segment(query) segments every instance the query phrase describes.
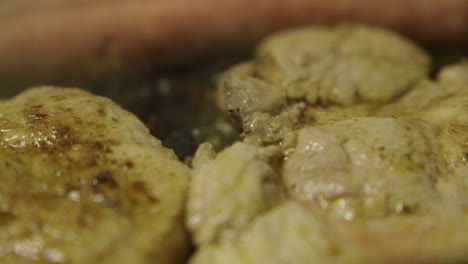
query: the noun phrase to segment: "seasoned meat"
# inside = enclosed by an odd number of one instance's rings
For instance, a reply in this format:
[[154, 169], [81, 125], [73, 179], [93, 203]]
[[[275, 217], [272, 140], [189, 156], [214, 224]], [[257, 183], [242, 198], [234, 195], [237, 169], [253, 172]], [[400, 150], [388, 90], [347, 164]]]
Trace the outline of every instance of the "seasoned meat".
[[254, 222], [246, 228], [234, 246], [229, 247], [217, 245], [211, 245], [194, 256], [192, 263], [221, 263], [225, 264], [270, 263], [359, 263], [359, 256], [356, 251], [351, 251], [350, 248], [340, 248], [340, 243], [333, 234], [327, 230], [325, 223], [295, 202], [290, 201], [281, 204], [256, 218]]
[[189, 174], [189, 169], [179, 162], [172, 151], [162, 147], [160, 141], [152, 137], [146, 127], [134, 116], [107, 99], [76, 89], [65, 89], [42, 87], [31, 89], [13, 98], [0, 103], [0, 172], [0, 263], [183, 263], [187, 255], [188, 244], [183, 225], [183, 210]]
[[268, 163], [268, 154], [260, 148], [242, 143], [236, 143], [215, 157], [209, 145], [201, 145], [195, 157], [193, 175], [190, 187], [187, 215], [187, 225], [193, 233], [193, 239], [198, 246], [203, 246], [214, 242], [227, 243], [236, 238], [240, 230], [249, 224], [254, 217], [273, 206], [280, 198], [279, 176]]
[[430, 125], [413, 120], [403, 120], [396, 118], [356, 118], [314, 127], [305, 127], [300, 130], [295, 151], [284, 164], [282, 173], [284, 182], [289, 194], [296, 199], [312, 203], [322, 208], [331, 210], [350, 220], [356, 218], [386, 216], [393, 213], [401, 213], [405, 210], [417, 210], [423, 212], [430, 210], [430, 206], [437, 201], [437, 194], [434, 190], [434, 186], [441, 175], [447, 175], [440, 156], [438, 146], [431, 139], [435, 138], [435, 131]]
[[205, 263], [242, 264], [272, 263], [276, 264], [297, 263], [301, 264], [316, 263], [357, 263], [460, 263], [467, 258], [468, 241], [466, 239], [467, 232], [460, 228], [466, 227], [468, 223], [465, 217], [447, 217], [443, 218], [435, 217], [399, 217], [355, 223], [337, 220], [332, 217], [321, 214], [293, 201], [287, 201], [258, 216], [249, 226], [244, 229], [236, 243], [228, 246], [217, 244], [211, 245], [200, 250], [194, 255], [190, 263], [198, 264]]
[[[271, 111], [279, 106], [285, 97], [294, 100], [304, 100], [310, 104], [320, 103], [325, 104], [352, 105], [358, 102], [386, 102], [410, 88], [414, 83], [426, 76], [430, 68], [430, 60], [427, 54], [414, 44], [394, 34], [379, 29], [361, 26], [344, 25], [331, 29], [316, 27], [300, 29], [274, 35], [266, 40], [257, 48], [254, 61], [248, 64], [239, 66], [229, 73], [224, 82], [228, 110], [250, 111], [253, 107], [265, 112]], [[262, 92], [261, 99], [257, 96], [246, 101], [242, 100], [246, 94], [253, 96]]]
[[[257, 116], [261, 116], [262, 123], [282, 123], [283, 131], [289, 127], [293, 130], [308, 124], [325, 123], [355, 117], [362, 117], [373, 115], [383, 104], [391, 102], [426, 79], [430, 70], [431, 60], [425, 52], [413, 43], [395, 34], [376, 28], [352, 24], [336, 26], [332, 28], [320, 27], [311, 27], [284, 32], [270, 37], [260, 44], [256, 51], [253, 61], [235, 66], [224, 74], [219, 84], [219, 105], [235, 118], [247, 138], [254, 137], [253, 141], [262, 145], [274, 143], [281, 140], [270, 140], [268, 136], [259, 139], [257, 135], [279, 134], [274, 131], [264, 133], [265, 129], [259, 128]], [[283, 143], [285, 149], [291, 147], [290, 140]], [[279, 120], [284, 115], [289, 115], [289, 121]]]
[[[277, 159], [278, 153], [271, 151], [272, 147], [255, 147], [269, 158], [261, 167], [278, 169], [288, 202], [280, 199], [262, 211], [257, 210], [252, 214], [250, 209], [263, 204], [257, 197], [275, 190], [262, 185], [234, 185], [215, 178], [228, 177], [233, 168], [248, 164], [249, 154], [248, 147], [230, 147], [209, 163], [203, 163], [198, 165], [221, 169], [211, 170], [216, 176], [208, 176], [190, 187], [212, 185], [225, 196], [211, 197], [207, 194], [190, 192], [189, 201], [197, 201], [200, 208], [206, 207], [204, 216], [212, 219], [198, 222], [198, 229], [212, 230], [211, 237], [221, 236], [229, 231], [231, 235], [229, 241], [212, 240], [208, 243], [201, 244], [191, 263], [206, 263], [211, 259], [218, 263], [240, 264], [269, 263], [308, 263], [312, 260], [321, 263], [431, 263], [457, 263], [468, 258], [468, 224], [467, 165], [468, 139], [466, 96], [451, 98], [437, 106], [432, 107], [418, 117], [378, 117], [356, 118], [320, 125], [303, 127], [299, 130], [295, 150], [285, 154], [283, 163]], [[251, 181], [260, 178], [264, 173], [260, 169], [249, 170]], [[227, 165], [223, 158], [229, 152], [236, 153]], [[238, 219], [245, 219], [242, 225], [231, 225]], [[275, 195], [284, 196], [277, 186]], [[208, 194], [214, 188], [205, 188]], [[253, 203], [245, 205], [247, 199]], [[230, 213], [230, 217], [219, 218]], [[239, 204], [245, 204], [242, 211]], [[250, 156], [253, 164], [256, 159]], [[189, 211], [189, 217], [195, 215]]]
[[[287, 32], [269, 38], [259, 46], [254, 60], [234, 67], [222, 77], [219, 88], [219, 104], [241, 127], [244, 147], [231, 146], [218, 155], [212, 154], [209, 163], [200, 162], [197, 167], [211, 166], [216, 175], [229, 175], [224, 171], [254, 163], [259, 156], [252, 156], [248, 146], [262, 154], [262, 166], [271, 168], [279, 177], [275, 191], [279, 199], [269, 206], [249, 214], [233, 208], [247, 197], [258, 197], [273, 189], [257, 184], [255, 189], [240, 184], [235, 186], [219, 176], [200, 178], [194, 186], [217, 186], [218, 191], [228, 195], [213, 197], [190, 191], [189, 202], [198, 201], [198, 208], [216, 208], [216, 213], [205, 213], [203, 217], [214, 217], [218, 222], [203, 220], [192, 232], [197, 236], [197, 230], [212, 230], [211, 237], [220, 237], [228, 227], [236, 233], [227, 241], [214, 240], [197, 244], [198, 249], [190, 262], [194, 264], [211, 263], [235, 264], [282, 263], [463, 263], [468, 260], [468, 80], [467, 62], [443, 68], [434, 80], [429, 78], [430, 60], [422, 49], [393, 34], [372, 28], [348, 25], [329, 29], [315, 27]], [[249, 170], [251, 181], [263, 177], [263, 170]], [[231, 219], [246, 219], [242, 225], [231, 226]], [[235, 153], [228, 167], [224, 158], [227, 153]], [[216, 216], [230, 214], [226, 221]], [[195, 214], [189, 211], [189, 218]]]
[[409, 88], [411, 84], [425, 76], [429, 69], [430, 61], [425, 52], [413, 44], [397, 35], [375, 28], [352, 25], [343, 25], [332, 29], [320, 28], [307, 28], [290, 31], [285, 34], [277, 34], [265, 40], [257, 49], [255, 63], [258, 75], [263, 80], [282, 86], [290, 99], [303, 99], [312, 104], [318, 102], [329, 104], [351, 105], [358, 101], [385, 102]]

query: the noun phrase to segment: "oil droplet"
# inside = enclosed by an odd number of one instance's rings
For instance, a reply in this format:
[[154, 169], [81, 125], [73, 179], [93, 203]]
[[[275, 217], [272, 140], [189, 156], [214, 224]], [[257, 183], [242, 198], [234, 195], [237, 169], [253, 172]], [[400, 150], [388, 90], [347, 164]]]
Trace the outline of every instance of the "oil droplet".
[[69, 195], [69, 199], [75, 202], [80, 202], [80, 193], [81, 192], [74, 190], [70, 192]]

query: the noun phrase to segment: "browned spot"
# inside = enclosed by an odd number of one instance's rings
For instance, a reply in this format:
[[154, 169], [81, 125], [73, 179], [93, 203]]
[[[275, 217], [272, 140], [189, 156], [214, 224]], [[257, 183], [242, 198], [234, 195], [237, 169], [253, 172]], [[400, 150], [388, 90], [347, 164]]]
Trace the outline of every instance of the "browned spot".
[[99, 108], [97, 111], [98, 115], [103, 116], [105, 116], [107, 114], [105, 109], [103, 108]]
[[70, 135], [71, 129], [70, 127], [61, 125], [56, 128], [56, 132], [58, 137], [63, 139], [64, 138], [68, 137], [69, 133]]
[[413, 212], [414, 208], [413, 208], [410, 206], [406, 204], [402, 204], [404, 205], [401, 205], [401, 207], [397, 208], [397, 212], [401, 214], [409, 214]]
[[92, 143], [92, 148], [93, 148], [97, 151], [103, 152], [106, 153], [110, 153], [112, 152], [110, 147], [109, 146], [109, 145], [113, 145], [108, 142], [101, 141], [97, 141]]
[[144, 182], [140, 181], [135, 181], [131, 183], [131, 188], [142, 198], [148, 202], [153, 203], [157, 202], [160, 200], [158, 198], [149, 193]]
[[12, 221], [16, 218], [14, 214], [12, 212], [8, 211], [0, 211], [0, 226], [3, 225], [7, 224]]
[[104, 145], [102, 142], [93, 142], [92, 145], [94, 149], [99, 150], [103, 150], [105, 146]]
[[48, 114], [42, 113], [38, 113], [34, 114], [28, 115], [30, 116], [28, 117], [36, 120], [40, 120], [44, 119], [48, 117]]
[[114, 178], [114, 176], [112, 172], [108, 171], [103, 171], [93, 178], [92, 183], [94, 186], [103, 185], [110, 186], [108, 187], [114, 188], [118, 187], [118, 183]]
[[41, 104], [37, 104], [30, 106], [34, 109], [40, 109], [45, 105]]
[[327, 248], [327, 251], [329, 255], [336, 256], [340, 253], [340, 249], [339, 245], [338, 245], [335, 243], [330, 243]]
[[74, 116], [76, 117], [73, 117], [73, 119], [75, 123], [75, 124], [80, 125], [84, 124], [83, 123], [82, 119], [78, 117]]
[[130, 169], [135, 167], [133, 166], [135, 166], [133, 162], [129, 160], [127, 160], [124, 165], [126, 165], [124, 166]]

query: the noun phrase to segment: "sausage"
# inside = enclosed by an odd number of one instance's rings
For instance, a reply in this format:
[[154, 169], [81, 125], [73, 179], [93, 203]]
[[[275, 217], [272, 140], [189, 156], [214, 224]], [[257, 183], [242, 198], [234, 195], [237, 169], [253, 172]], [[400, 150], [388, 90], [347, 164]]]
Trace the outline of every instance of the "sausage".
[[[268, 34], [285, 28], [315, 23], [326, 24], [347, 20], [373, 24], [393, 29], [429, 47], [468, 49], [468, 0], [385, 0], [381, 1], [365, 0], [339, 0], [331, 2], [327, 0], [226, 0], [221, 3], [215, 0], [144, 0], [92, 1], [86, 0], [70, 1], [44, 0], [39, 3], [23, 0], [4, 2], [2, 6], [17, 5], [10, 13], [4, 11], [0, 18], [0, 82], [10, 87], [19, 87], [65, 79], [88, 78], [101, 78], [130, 70], [143, 71], [150, 67], [162, 68], [177, 65], [185, 65], [216, 55], [225, 55], [247, 50]], [[9, 94], [4, 87], [2, 94]]]

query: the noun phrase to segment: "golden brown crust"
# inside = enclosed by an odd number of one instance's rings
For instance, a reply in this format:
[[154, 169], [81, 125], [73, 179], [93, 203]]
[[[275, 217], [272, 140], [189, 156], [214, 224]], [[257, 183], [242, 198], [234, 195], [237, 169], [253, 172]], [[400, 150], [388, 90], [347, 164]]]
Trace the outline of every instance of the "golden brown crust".
[[159, 141], [150, 135], [147, 128], [133, 115], [123, 110], [106, 98], [98, 97], [77, 89], [63, 89], [44, 87], [30, 90], [10, 100], [0, 103], [0, 176], [2, 183], [0, 187], [0, 206], [6, 222], [1, 225], [0, 262], [5, 261], [50, 263], [180, 263], [184, 261], [188, 248], [186, 235], [183, 226], [183, 206], [188, 178], [188, 169], [180, 163], [172, 152], [162, 147]]

